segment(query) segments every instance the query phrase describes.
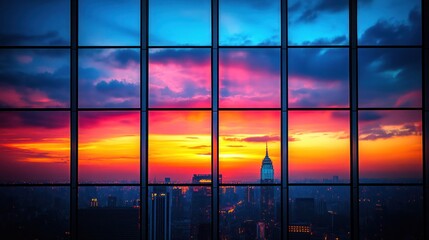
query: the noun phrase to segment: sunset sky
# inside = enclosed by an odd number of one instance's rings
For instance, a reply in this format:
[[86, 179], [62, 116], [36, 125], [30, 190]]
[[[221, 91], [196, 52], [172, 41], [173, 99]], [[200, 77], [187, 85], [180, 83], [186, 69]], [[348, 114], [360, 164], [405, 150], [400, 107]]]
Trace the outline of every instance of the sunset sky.
[[223, 183], [245, 182], [260, 183], [260, 170], [265, 153], [265, 147], [267, 142], [269, 150], [269, 155], [273, 163], [274, 173], [275, 179], [280, 179], [280, 173], [281, 169], [280, 160], [280, 111], [221, 111], [219, 114], [219, 174], [222, 174], [222, 178]]
[[79, 142], [78, 146], [79, 166], [79, 182], [84, 183], [92, 182], [103, 183], [132, 182], [139, 182], [140, 170], [140, 113], [137, 111], [103, 111], [91, 112], [79, 112], [79, 131], [78, 136]]
[[359, 155], [360, 181], [366, 182], [370, 181], [383, 182], [414, 182], [422, 180], [422, 116], [420, 111], [405, 110], [401, 111], [361, 111], [359, 114]]
[[70, 128], [69, 113], [61, 111], [52, 112], [37, 111], [33, 112], [0, 112], [0, 139], [0, 183], [69, 183], [70, 155]]
[[289, 114], [288, 128], [289, 134], [288, 138], [289, 142], [288, 158], [289, 162], [289, 179], [291, 182], [314, 181], [320, 182], [324, 179], [332, 180], [333, 176], [338, 176], [341, 182], [349, 181], [350, 160], [349, 115], [349, 111], [291, 111]]
[[153, 183], [160, 182], [164, 182], [165, 177], [170, 177], [172, 182], [191, 183], [193, 174], [211, 174], [211, 115], [210, 111], [151, 111], [149, 114], [149, 147], [148, 151], [149, 175], [149, 181]]

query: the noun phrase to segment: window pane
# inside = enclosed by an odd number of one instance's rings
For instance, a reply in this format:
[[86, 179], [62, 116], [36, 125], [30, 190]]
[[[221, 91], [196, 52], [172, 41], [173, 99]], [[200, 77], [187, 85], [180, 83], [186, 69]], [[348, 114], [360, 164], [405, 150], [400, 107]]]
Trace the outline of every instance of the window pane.
[[363, 111], [359, 112], [359, 156], [360, 178], [360, 182], [393, 182], [397, 183], [412, 182], [422, 182], [422, 150], [422, 116], [421, 111], [397, 111]]
[[347, 45], [349, 42], [349, 1], [347, 0], [326, 1], [322, 0], [307, 1], [295, 0], [288, 0], [288, 23], [289, 45]]
[[363, 0], [358, 0], [358, 22], [357, 26], [358, 32], [358, 43], [362, 45], [417, 45], [421, 44], [422, 17], [421, 16], [421, 0], [375, 0], [371, 1]]
[[289, 107], [299, 107], [303, 108], [320, 107], [349, 107], [349, 49], [309, 48], [302, 49], [296, 48], [290, 48], [288, 51], [288, 57], [290, 61], [288, 61], [288, 89]]
[[327, 182], [332, 183], [345, 182], [349, 182], [350, 158], [350, 124], [348, 111], [289, 111], [289, 118], [288, 127], [289, 135], [288, 139], [289, 179], [290, 182], [310, 183], [315, 182]]
[[149, 216], [149, 239], [211, 239], [211, 200], [212, 192], [210, 187], [189, 187], [185, 186], [177, 187], [158, 186], [149, 188], [149, 195], [148, 202], [149, 208], [148, 212]]
[[69, 183], [70, 145], [70, 116], [68, 112], [45, 112], [39, 111], [27, 112], [22, 111], [18, 112], [0, 112], [0, 183]]
[[210, 49], [156, 49], [149, 49], [149, 107], [158, 108], [210, 108], [211, 104], [211, 58]]
[[281, 217], [280, 187], [272, 186], [245, 186], [241, 187], [235, 186], [224, 186], [220, 188], [219, 217], [220, 239], [281, 239], [281, 225], [280, 227]]
[[102, 240], [107, 239], [140, 239], [140, 194], [139, 187], [133, 187], [129, 186], [123, 187], [106, 187], [92, 186], [90, 187], [79, 187], [78, 194], [78, 238], [93, 240], [98, 239]]
[[22, 240], [31, 239], [70, 239], [70, 191], [68, 187], [0, 187], [0, 238], [7, 239]]
[[106, 46], [136, 46], [140, 45], [140, 0], [114, 1], [116, 0], [79, 0], [79, 45]]
[[293, 240], [306, 239], [351, 239], [350, 212], [350, 191], [349, 187], [315, 186], [295, 186], [289, 188], [289, 224], [288, 229], [289, 239]]
[[211, 0], [183, 0], [179, 1], [175, 0], [149, 0], [149, 45], [154, 46], [207, 46], [211, 45]]
[[135, 111], [112, 111], [108, 112], [104, 111], [92, 112], [79, 112], [79, 138], [79, 156], [79, 183], [119, 183], [140, 182], [140, 113]]
[[280, 53], [279, 49], [266, 49], [220, 49], [219, 52], [219, 103], [221, 108], [280, 108]]
[[0, 49], [0, 108], [18, 108], [22, 107], [29, 108], [65, 108], [70, 106], [70, 51], [63, 49]]
[[422, 58], [420, 49], [400, 48], [395, 49], [391, 48], [377, 49], [372, 48], [368, 49], [359, 49], [359, 59], [358, 66], [359, 107], [421, 107], [422, 103], [422, 94], [421, 90], [422, 84]]
[[221, 111], [219, 118], [219, 166], [221, 177], [221, 182], [228, 183], [272, 183], [279, 182], [280, 176], [281, 161], [280, 156], [280, 111]]
[[195, 174], [201, 174], [207, 178], [205, 182], [211, 182], [211, 113], [208, 111], [150, 111], [148, 120], [149, 124], [149, 181], [152, 183], [190, 183], [195, 182], [193, 178]]
[[94, 108], [138, 108], [140, 105], [140, 53], [138, 49], [79, 49], [79, 107]]
[[394, 186], [390, 187], [360, 187], [359, 203], [360, 225], [360, 239], [424, 239], [423, 234], [424, 227], [423, 222], [423, 192], [421, 187], [405, 187]]
[[21, 0], [19, 1], [0, 1], [0, 45], [7, 46], [65, 46], [70, 45], [70, 0], [60, 0], [47, 2], [43, 2], [31, 0]]
[[276, 0], [263, 0], [249, 1], [237, 0], [233, 1], [227, 0], [219, 0], [219, 45], [240, 46], [276, 46], [280, 45], [280, 1]]

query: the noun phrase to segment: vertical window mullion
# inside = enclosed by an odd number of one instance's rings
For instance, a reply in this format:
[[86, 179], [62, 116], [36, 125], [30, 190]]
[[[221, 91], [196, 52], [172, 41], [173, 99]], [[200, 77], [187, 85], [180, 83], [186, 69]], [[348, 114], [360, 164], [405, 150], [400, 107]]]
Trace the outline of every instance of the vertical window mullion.
[[70, 234], [72, 240], [77, 239], [77, 230], [78, 194], [78, 111], [77, 113], [78, 105], [78, 81], [77, 83], [78, 75], [78, 11], [78, 1], [70, 1], [70, 28], [71, 32], [70, 35], [71, 39], [70, 58], [70, 92], [71, 90], [70, 99], [70, 105], [71, 109], [70, 120], [70, 145], [71, 143], [70, 150], [71, 151], [70, 158], [70, 196]]
[[289, 199], [288, 192], [288, 123], [287, 119], [288, 115], [287, 108], [288, 110], [288, 83], [287, 79], [288, 73], [287, 63], [288, 59], [288, 51], [287, 47], [288, 43], [288, 0], [281, 0], [281, 25], [280, 23], [281, 31], [281, 111], [282, 109], [281, 118], [281, 207], [282, 211], [281, 216], [281, 230], [282, 239], [288, 239], [288, 206], [289, 208], [288, 199]]
[[218, 43], [219, 29], [218, 25], [219, 21], [219, 4], [218, 0], [211, 0], [212, 14], [212, 46], [211, 59], [212, 69], [212, 114], [212, 239], [214, 240], [219, 238], [219, 150], [218, 152], [219, 141], [218, 134], [219, 136], [218, 125], [219, 127], [218, 102], [219, 91], [218, 76], [219, 65], [218, 56]]
[[148, 103], [148, 63], [148, 12], [148, 0], [140, 0], [140, 24], [141, 28], [140, 39], [141, 55], [140, 84], [141, 88], [140, 91], [141, 122], [140, 133], [141, 133], [140, 140], [140, 163], [141, 167], [140, 176], [140, 215], [141, 227], [140, 231], [141, 239], [146, 239], [148, 235], [148, 206], [149, 208], [148, 199], [148, 115], [147, 111]]

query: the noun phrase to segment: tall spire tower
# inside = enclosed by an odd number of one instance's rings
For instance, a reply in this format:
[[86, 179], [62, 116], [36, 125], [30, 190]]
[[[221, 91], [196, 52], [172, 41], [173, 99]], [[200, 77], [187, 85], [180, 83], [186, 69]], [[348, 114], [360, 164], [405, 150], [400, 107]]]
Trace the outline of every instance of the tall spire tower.
[[261, 183], [273, 183], [274, 181], [274, 172], [273, 165], [268, 153], [268, 146], [266, 141], [266, 153], [265, 157], [262, 162], [261, 169]]

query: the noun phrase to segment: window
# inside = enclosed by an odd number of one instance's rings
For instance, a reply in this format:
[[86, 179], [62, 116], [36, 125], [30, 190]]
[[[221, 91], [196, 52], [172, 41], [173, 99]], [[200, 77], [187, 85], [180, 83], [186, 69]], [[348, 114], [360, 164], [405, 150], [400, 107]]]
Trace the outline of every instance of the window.
[[424, 227], [429, 221], [428, 123], [429, 39], [429, 2], [417, 0], [316, 0], [310, 1], [288, 0], [43, 0], [36, 1], [0, 1], [0, 239], [151, 239], [291, 239], [428, 239], [429, 233]]

